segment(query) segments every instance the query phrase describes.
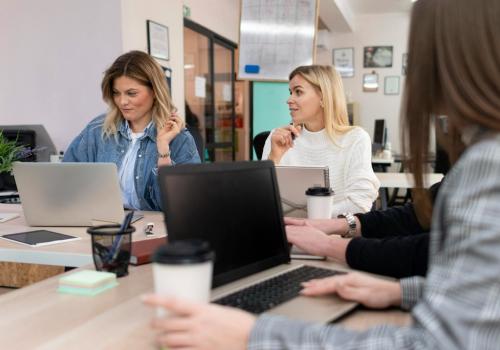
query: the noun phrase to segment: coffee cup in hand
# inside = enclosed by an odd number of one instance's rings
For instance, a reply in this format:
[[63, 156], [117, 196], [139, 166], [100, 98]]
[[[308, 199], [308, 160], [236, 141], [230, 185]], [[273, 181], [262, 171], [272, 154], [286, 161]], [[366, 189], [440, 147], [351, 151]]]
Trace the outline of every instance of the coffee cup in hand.
[[307, 189], [305, 193], [307, 197], [307, 211], [309, 219], [327, 219], [331, 218], [332, 206], [332, 201], [334, 193], [332, 189], [327, 187], [312, 187]]
[[[159, 247], [153, 256], [153, 272], [155, 293], [162, 296], [171, 297], [177, 297], [193, 301], [202, 302], [209, 302], [210, 298], [214, 253], [211, 251], [208, 243], [201, 240], [183, 240], [169, 243], [169, 244]], [[157, 317], [165, 317], [167, 314], [166, 310], [162, 308], [157, 308]]]

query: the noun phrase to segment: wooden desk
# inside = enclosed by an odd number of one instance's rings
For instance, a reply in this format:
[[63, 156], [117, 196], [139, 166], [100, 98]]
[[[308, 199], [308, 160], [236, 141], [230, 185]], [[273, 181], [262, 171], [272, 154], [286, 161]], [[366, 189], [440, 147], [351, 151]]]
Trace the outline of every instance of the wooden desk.
[[[390, 188], [403, 188], [405, 189], [414, 188], [414, 182], [413, 175], [409, 173], [394, 173], [379, 172], [375, 173], [381, 184], [379, 192], [381, 203], [381, 209], [387, 209], [388, 194], [387, 189]], [[429, 173], [424, 175], [424, 187], [427, 188], [440, 181], [441, 181], [444, 176], [443, 174]]]
[[[26, 224], [20, 204], [0, 204], [0, 212], [11, 213], [19, 213], [20, 217], [0, 224], [0, 234], [5, 234], [44, 229], [80, 237], [81, 240], [39, 247], [33, 247], [0, 239], [0, 285], [12, 287], [21, 287], [60, 273], [64, 271], [65, 267], [76, 267], [93, 264], [90, 235], [86, 233], [86, 227], [31, 227]], [[155, 234], [152, 238], [165, 236], [166, 232], [162, 212], [141, 212], [145, 217], [134, 223], [136, 231], [132, 236], [133, 241], [148, 239], [143, 233], [144, 226], [149, 222], [153, 222], [155, 226]]]
[[[58, 244], [36, 247], [27, 246], [20, 244], [0, 239], [0, 261], [63, 266], [77, 267], [86, 265], [93, 264], [91, 246], [91, 240], [90, 235], [86, 233], [87, 227], [32, 227], [27, 225], [24, 218], [20, 204], [0, 204], [0, 212], [12, 213], [19, 213], [20, 217], [0, 224], [0, 233], [4, 234], [44, 229], [80, 237], [83, 238], [80, 240]], [[144, 226], [149, 222], [154, 222], [155, 226], [155, 237], [161, 237], [166, 235], [166, 230], [163, 219], [163, 213], [159, 212], [140, 212], [145, 216], [133, 224], [137, 230], [132, 236], [133, 241], [148, 239], [143, 233]]]
[[[88, 297], [60, 294], [56, 292], [59, 277], [54, 277], [35, 284], [0, 296], [0, 343], [2, 348], [29, 349], [33, 348], [52, 349], [157, 349], [154, 345], [154, 334], [148, 326], [153, 314], [153, 310], [143, 305], [140, 300], [140, 295], [153, 291], [151, 264], [135, 267], [131, 266], [129, 276], [119, 279], [119, 286], [94, 297]], [[387, 311], [356, 311], [338, 322], [348, 327], [355, 329], [364, 329], [376, 324], [387, 323], [398, 325], [406, 325], [410, 323], [410, 314], [397, 310]], [[321, 262], [325, 264], [336, 264]]]

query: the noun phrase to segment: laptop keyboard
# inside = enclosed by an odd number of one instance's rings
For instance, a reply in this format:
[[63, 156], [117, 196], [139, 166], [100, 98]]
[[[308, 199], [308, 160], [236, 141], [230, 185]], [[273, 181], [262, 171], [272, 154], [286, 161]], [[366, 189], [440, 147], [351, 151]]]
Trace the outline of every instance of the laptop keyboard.
[[222, 305], [236, 307], [255, 314], [259, 314], [296, 297], [302, 289], [301, 283], [312, 279], [327, 277], [344, 273], [338, 271], [310, 266], [304, 266], [256, 284], [236, 292], [221, 298], [214, 301], [214, 303]]

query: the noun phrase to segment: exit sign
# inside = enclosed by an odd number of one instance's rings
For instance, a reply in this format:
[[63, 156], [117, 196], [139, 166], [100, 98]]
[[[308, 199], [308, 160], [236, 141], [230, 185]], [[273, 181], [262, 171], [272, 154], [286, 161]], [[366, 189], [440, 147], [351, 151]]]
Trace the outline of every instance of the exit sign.
[[191, 15], [191, 11], [190, 7], [189, 7], [185, 5], [183, 5], [183, 16], [189, 18]]

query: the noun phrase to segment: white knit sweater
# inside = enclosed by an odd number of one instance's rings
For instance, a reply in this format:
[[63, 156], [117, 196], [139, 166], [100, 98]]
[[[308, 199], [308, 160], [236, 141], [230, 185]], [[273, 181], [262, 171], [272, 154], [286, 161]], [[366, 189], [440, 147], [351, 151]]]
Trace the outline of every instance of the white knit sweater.
[[[300, 166], [315, 165], [328, 166], [330, 174], [330, 185], [334, 191], [332, 216], [335, 217], [343, 212], [362, 213], [370, 210], [373, 202], [377, 197], [380, 184], [372, 169], [371, 160], [371, 141], [369, 136], [362, 128], [356, 127], [348, 132], [335, 138], [338, 145], [334, 144], [328, 136], [325, 129], [317, 132], [310, 132], [304, 128], [300, 136], [295, 139], [294, 146], [285, 153], [281, 159], [279, 165], [296, 165]], [[273, 130], [267, 139], [263, 151], [262, 159], [268, 159], [271, 149], [271, 138]]]

